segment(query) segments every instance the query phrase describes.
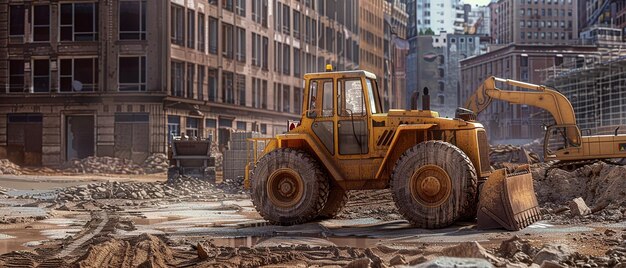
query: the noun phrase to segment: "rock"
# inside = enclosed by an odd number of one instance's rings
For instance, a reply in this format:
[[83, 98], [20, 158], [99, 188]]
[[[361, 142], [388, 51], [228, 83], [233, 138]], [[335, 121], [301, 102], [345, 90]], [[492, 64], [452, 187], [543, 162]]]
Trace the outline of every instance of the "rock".
[[533, 263], [541, 264], [545, 261], [551, 261], [560, 262], [565, 260], [569, 256], [573, 253], [571, 249], [567, 246], [562, 244], [552, 244], [546, 245], [533, 257]]
[[408, 264], [402, 255], [397, 255], [393, 257], [389, 262], [391, 266], [405, 265]]
[[591, 210], [587, 205], [584, 200], [580, 197], [578, 197], [568, 203], [572, 215], [579, 216], [584, 216], [590, 214], [591, 214]]
[[559, 264], [559, 263], [552, 261], [543, 261], [540, 267], [541, 268], [564, 268], [567, 267]]
[[522, 239], [516, 235], [511, 238], [502, 242], [499, 249], [500, 254], [506, 257], [512, 257], [521, 252], [527, 255], [529, 254], [533, 254], [532, 249], [528, 240]]
[[453, 257], [470, 258], [480, 258], [489, 260], [495, 263], [502, 263], [502, 260], [495, 256], [487, 252], [488, 251], [477, 242], [473, 241], [474, 242], [465, 242], [460, 244], [456, 246], [446, 248], [442, 250], [443, 256]]
[[162, 198], [165, 196], [163, 194], [159, 192], [155, 192], [154, 195], [158, 198]]
[[371, 267], [372, 261], [368, 258], [361, 258], [352, 261], [347, 264], [348, 265], [342, 266], [345, 268], [366, 268]]
[[106, 189], [102, 187], [96, 187], [96, 190], [100, 192], [106, 192]]
[[495, 267], [485, 259], [471, 258], [462, 258], [444, 257], [440, 257], [433, 260], [414, 266], [414, 267], [419, 268], [438, 268], [461, 267], [486, 268]]
[[607, 236], [613, 236], [615, 233], [616, 235], [616, 231], [609, 229], [608, 229], [604, 231], [604, 234]]
[[203, 244], [198, 243], [197, 246], [197, 251], [198, 257], [200, 260], [204, 260], [208, 258], [209, 256], [208, 254], [202, 245]]

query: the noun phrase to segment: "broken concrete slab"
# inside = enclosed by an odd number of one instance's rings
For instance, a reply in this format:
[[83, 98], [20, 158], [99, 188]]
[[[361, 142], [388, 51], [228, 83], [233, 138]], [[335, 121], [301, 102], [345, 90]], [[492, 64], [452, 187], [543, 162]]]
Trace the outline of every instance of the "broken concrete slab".
[[591, 214], [591, 210], [587, 205], [584, 200], [580, 197], [578, 197], [569, 202], [568, 204], [570, 208], [572, 215], [579, 216], [584, 216], [590, 214]]

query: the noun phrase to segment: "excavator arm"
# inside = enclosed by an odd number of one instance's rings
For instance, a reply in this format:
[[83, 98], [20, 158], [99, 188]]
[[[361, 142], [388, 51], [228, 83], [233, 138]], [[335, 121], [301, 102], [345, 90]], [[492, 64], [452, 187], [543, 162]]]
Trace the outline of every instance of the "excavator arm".
[[[576, 126], [576, 120], [574, 110], [568, 99], [562, 94], [552, 89], [547, 88], [542, 85], [538, 85], [507, 79], [503, 79], [492, 76], [485, 80], [474, 93], [473, 95], [469, 97], [465, 104], [466, 108], [472, 111], [477, 115], [488, 107], [493, 99], [505, 101], [515, 104], [523, 104], [541, 108], [549, 112], [553, 117], [557, 125], [572, 126]], [[567, 128], [566, 135], [569, 141], [574, 144], [580, 144], [580, 134], [578, 128]], [[496, 82], [516, 87], [531, 90], [529, 91], [517, 91], [503, 90], [496, 87]]]

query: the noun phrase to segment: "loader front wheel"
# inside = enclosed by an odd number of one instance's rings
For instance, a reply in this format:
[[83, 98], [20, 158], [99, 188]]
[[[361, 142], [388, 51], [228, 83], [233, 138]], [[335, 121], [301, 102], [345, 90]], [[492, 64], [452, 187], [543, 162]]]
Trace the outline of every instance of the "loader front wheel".
[[391, 185], [394, 201], [400, 213], [415, 226], [422, 228], [439, 228], [447, 226], [462, 218], [470, 212], [475, 211], [477, 187], [477, 178], [475, 169], [466, 154], [457, 147], [449, 143], [441, 141], [427, 141], [414, 146], [406, 151], [397, 162], [393, 171]]
[[268, 153], [259, 160], [252, 174], [251, 186], [252, 200], [255, 207], [262, 217], [273, 224], [284, 225], [300, 224], [311, 220], [319, 215], [328, 198], [329, 189], [328, 180], [315, 160], [310, 157], [307, 153], [287, 148], [281, 148]]
[[347, 191], [332, 182], [330, 185], [330, 189], [327, 201], [319, 215], [319, 219], [330, 219], [336, 216], [344, 207], [348, 200], [348, 196]]

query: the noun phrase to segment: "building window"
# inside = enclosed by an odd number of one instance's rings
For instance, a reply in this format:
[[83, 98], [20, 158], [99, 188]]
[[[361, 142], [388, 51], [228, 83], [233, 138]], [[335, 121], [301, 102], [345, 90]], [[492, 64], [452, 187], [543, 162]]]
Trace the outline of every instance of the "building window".
[[38, 5], [33, 7], [33, 42], [43, 42], [50, 41], [50, 9], [49, 5]]
[[233, 122], [233, 120], [231, 119], [223, 118], [219, 118], [218, 124], [219, 122], [219, 128], [232, 128]]
[[267, 37], [263, 37], [262, 50], [262, 67], [264, 70], [268, 70], [268, 44], [269, 42]]
[[168, 115], [167, 119], [168, 139], [168, 143], [169, 145], [174, 137], [179, 137], [180, 135], [180, 117], [178, 116]]
[[247, 131], [247, 123], [243, 121], [238, 121], [236, 122], [237, 130], [240, 130]]
[[222, 52], [224, 57], [231, 59], [233, 58], [234, 35], [233, 30], [233, 26], [229, 24], [223, 23], [223, 27], [222, 32], [223, 35], [222, 40]]
[[187, 70], [186, 75], [187, 73], [187, 80], [186, 78], [187, 83], [186, 88], [187, 86], [187, 98], [194, 98], [194, 90], [195, 70], [195, 64], [191, 63], [187, 63]]
[[290, 112], [291, 102], [290, 86], [286, 84], [284, 85], [283, 86], [283, 91], [282, 95], [283, 101], [283, 107], [282, 111], [285, 112]]
[[302, 94], [302, 88], [294, 88], [294, 111], [295, 114], [301, 114], [302, 110], [303, 95]]
[[252, 20], [262, 25], [263, 27], [267, 27], [267, 17], [268, 1], [264, 0], [253, 0], [251, 1], [252, 5]]
[[237, 30], [237, 40], [236, 55], [236, 59], [241, 62], [245, 62], [246, 58], [246, 32], [244, 28], [237, 27], [236, 32]]
[[282, 27], [283, 33], [289, 35], [290, 33], [290, 12], [291, 10], [289, 6], [287, 5], [283, 5], [283, 9], [282, 18], [283, 18], [282, 23]]
[[205, 42], [206, 34], [205, 19], [205, 15], [201, 13], [198, 13], [198, 45], [197, 49], [202, 52], [206, 52], [206, 46]]
[[9, 87], [8, 91], [11, 93], [20, 93], [24, 92], [24, 60], [9, 60]]
[[259, 45], [261, 36], [256, 34], [257, 33], [252, 33], [252, 49], [251, 53], [252, 59], [252, 65], [255, 66], [260, 66], [261, 59], [260, 54], [261, 46]]
[[204, 100], [204, 90], [205, 70], [205, 66], [200, 64], [196, 67], [198, 68], [197, 89], [197, 99], [200, 100]]
[[233, 1], [235, 0], [223, 0], [223, 8], [232, 12], [233, 10]]
[[287, 44], [283, 44], [283, 53], [282, 57], [283, 61], [283, 74], [288, 75], [290, 75], [290, 63], [291, 65], [290, 56], [290, 46]]
[[195, 48], [195, 11], [191, 9], [190, 8], [187, 12], [187, 47], [192, 49]]
[[216, 18], [210, 17], [209, 18], [209, 53], [213, 54], [217, 54], [218, 48], [218, 23]]
[[61, 4], [60, 29], [60, 41], [93, 41], [98, 40], [98, 6], [94, 3], [74, 3], [72, 4]]
[[274, 83], [274, 110], [278, 111], [282, 111], [282, 85], [278, 83]]
[[183, 79], [184, 71], [184, 63], [180, 62], [172, 61], [171, 66], [171, 87], [172, 93], [171, 93], [173, 96], [182, 97], [184, 92], [184, 77]]
[[119, 16], [119, 40], [146, 40], [146, 0], [139, 0], [131, 1], [125, 0], [120, 2], [119, 7], [120, 7]]
[[119, 66], [118, 70], [119, 82], [119, 91], [146, 91], [146, 56], [134, 56], [130, 57], [122, 56], [119, 59]]
[[198, 136], [199, 132], [199, 123], [200, 119], [196, 118], [188, 117], [186, 119], [186, 129], [185, 131], [187, 136], [190, 137], [200, 137]]
[[171, 34], [171, 43], [176, 45], [183, 46], [184, 44], [184, 8], [176, 5], [172, 5], [171, 8], [171, 30], [170, 28]]
[[205, 128], [209, 128], [213, 129], [217, 128], [217, 120], [215, 119], [210, 119], [210, 118], [205, 120]]
[[216, 101], [217, 99], [218, 79], [218, 70], [216, 69], [210, 68], [208, 71], [208, 99], [210, 101]]
[[25, 9], [23, 5], [11, 5], [9, 9], [9, 18], [10, 16], [9, 23], [10, 23], [9, 28], [9, 36], [23, 36], [25, 27]]
[[33, 68], [32, 72], [33, 84], [33, 92], [37, 93], [41, 93], [50, 92], [50, 66], [49, 59], [37, 59], [33, 61]]
[[59, 78], [59, 92], [90, 92], [97, 91], [98, 87], [98, 58], [78, 58], [76, 59], [60, 59]]
[[267, 124], [260, 124], [260, 130], [261, 134], [267, 134]]
[[246, 105], [246, 89], [245, 76], [240, 74], [236, 74], [236, 87], [238, 102], [239, 105], [244, 106]]
[[299, 39], [300, 39], [300, 12], [294, 10], [293, 13], [293, 34], [294, 38]]
[[233, 89], [234, 83], [233, 85], [234, 76], [232, 72], [227, 72], [223, 71], [222, 74], [222, 92], [223, 102], [233, 104], [235, 103], [234, 96], [234, 87]]
[[246, 0], [236, 0], [236, 14], [238, 14], [240, 16], [245, 17], [246, 15], [246, 6], [245, 4]]
[[293, 55], [294, 61], [294, 71], [293, 75], [296, 77], [300, 77], [301, 75], [301, 67], [300, 50], [295, 48], [294, 49]]

